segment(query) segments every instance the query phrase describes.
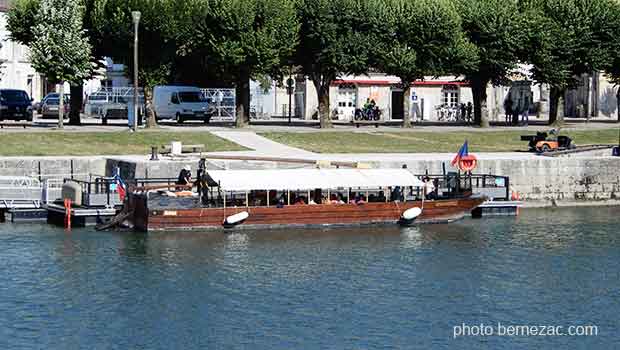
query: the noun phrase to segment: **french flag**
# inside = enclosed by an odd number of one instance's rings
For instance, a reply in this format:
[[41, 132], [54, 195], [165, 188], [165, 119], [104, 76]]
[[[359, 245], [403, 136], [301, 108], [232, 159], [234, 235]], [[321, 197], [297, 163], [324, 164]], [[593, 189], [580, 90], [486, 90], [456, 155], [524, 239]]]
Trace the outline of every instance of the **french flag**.
[[120, 170], [118, 167], [116, 173], [114, 177], [116, 184], [116, 188], [119, 195], [120, 201], [124, 201], [126, 194], [126, 185], [124, 181], [122, 179], [120, 175]]
[[466, 156], [468, 156], [468, 141], [466, 140], [454, 158], [451, 162], [452, 166], [457, 166], [462, 158]]

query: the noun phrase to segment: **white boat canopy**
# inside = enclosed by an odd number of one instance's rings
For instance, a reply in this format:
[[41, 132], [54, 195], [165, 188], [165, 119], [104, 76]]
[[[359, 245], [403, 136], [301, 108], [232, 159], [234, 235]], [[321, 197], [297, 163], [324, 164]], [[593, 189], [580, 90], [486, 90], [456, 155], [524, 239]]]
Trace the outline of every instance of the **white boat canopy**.
[[352, 188], [381, 188], [393, 186], [402, 186], [423, 187], [424, 183], [406, 169], [282, 169], [278, 170], [220, 170], [208, 171], [209, 175], [218, 183], [223, 190], [232, 191], [273, 190], [298, 190]]

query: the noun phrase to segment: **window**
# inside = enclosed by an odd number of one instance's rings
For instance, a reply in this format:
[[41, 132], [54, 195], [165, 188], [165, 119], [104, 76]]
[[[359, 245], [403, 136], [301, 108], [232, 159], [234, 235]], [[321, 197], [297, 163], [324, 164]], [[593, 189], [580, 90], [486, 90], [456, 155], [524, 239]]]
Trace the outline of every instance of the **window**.
[[175, 104], [179, 104], [180, 103], [179, 100], [177, 93], [173, 93], [171, 96], [171, 103]]
[[18, 102], [29, 101], [29, 97], [28, 96], [25, 92], [18, 90], [6, 90], [1, 92], [0, 91], [0, 95], [3, 100], [10, 102]]
[[338, 94], [338, 107], [348, 107], [353, 108], [356, 106], [357, 94], [357, 90], [353, 87], [339, 87]]
[[456, 107], [459, 103], [459, 92], [458, 87], [449, 85], [447, 85], [443, 87], [442, 94], [442, 104], [446, 106]]
[[207, 100], [206, 99], [202, 93], [198, 91], [186, 91], [184, 92], [179, 92], [178, 95], [179, 99], [184, 102], [193, 103], [205, 102]]

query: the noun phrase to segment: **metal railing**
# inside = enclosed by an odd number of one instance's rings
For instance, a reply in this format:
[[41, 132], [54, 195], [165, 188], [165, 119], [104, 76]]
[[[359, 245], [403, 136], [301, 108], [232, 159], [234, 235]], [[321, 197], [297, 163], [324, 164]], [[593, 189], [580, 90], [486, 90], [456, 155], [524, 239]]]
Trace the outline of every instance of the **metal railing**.
[[[119, 114], [126, 117], [128, 106], [129, 104], [133, 103], [133, 99], [134, 87], [112, 87], [110, 88], [102, 88], [89, 95], [85, 104], [85, 114], [102, 118], [107, 116], [112, 117], [114, 113], [119, 118]], [[144, 104], [144, 96], [143, 89], [139, 88], [138, 91], [138, 98], [139, 108], [141, 111]]]
[[491, 200], [510, 200], [510, 186], [509, 177], [487, 174], [479, 174], [465, 175], [451, 172], [441, 175], [416, 175], [421, 179], [429, 178], [433, 183], [435, 190], [435, 195], [437, 198], [446, 197], [456, 197], [468, 193], [481, 194], [486, 196]]
[[38, 179], [30, 177], [18, 176], [0, 176], [0, 208], [5, 209], [38, 208], [41, 206], [41, 185]]
[[234, 122], [236, 119], [236, 98], [235, 89], [215, 88], [202, 89], [209, 105], [209, 112], [211, 116], [210, 121], [221, 122]]

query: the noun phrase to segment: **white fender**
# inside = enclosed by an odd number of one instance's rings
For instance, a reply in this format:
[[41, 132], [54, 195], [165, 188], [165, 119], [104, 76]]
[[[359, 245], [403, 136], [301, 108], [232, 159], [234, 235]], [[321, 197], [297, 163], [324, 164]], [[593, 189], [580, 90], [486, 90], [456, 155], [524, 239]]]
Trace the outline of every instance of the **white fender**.
[[402, 219], [406, 220], [407, 221], [412, 221], [416, 219], [417, 217], [421, 215], [422, 211], [422, 209], [418, 207], [414, 207], [409, 209], [408, 209], [402, 213]]
[[224, 225], [231, 226], [233, 226], [241, 223], [246, 220], [249, 217], [249, 213], [246, 211], [244, 211], [227, 217], [224, 222]]

